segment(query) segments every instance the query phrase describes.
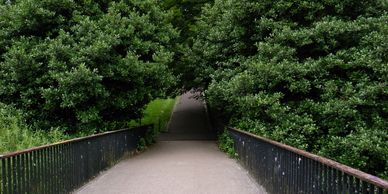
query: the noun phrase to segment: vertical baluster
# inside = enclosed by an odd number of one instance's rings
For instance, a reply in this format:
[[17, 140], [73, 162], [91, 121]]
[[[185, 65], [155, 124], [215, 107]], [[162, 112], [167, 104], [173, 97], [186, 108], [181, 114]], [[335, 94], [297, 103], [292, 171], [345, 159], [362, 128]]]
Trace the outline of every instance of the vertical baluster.
[[305, 158], [306, 162], [305, 161], [306, 167], [306, 188], [305, 186], [307, 193], [312, 193], [312, 185], [311, 176], [312, 178], [311, 173], [312, 175], [311, 168], [311, 160], [309, 158]]
[[292, 169], [292, 176], [291, 174], [292, 178], [291, 183], [292, 188], [291, 193], [296, 193], [297, 191], [296, 182], [296, 178], [297, 174], [296, 173], [297, 167], [296, 158], [294, 153], [290, 153], [291, 155], [290, 154]]
[[59, 149], [61, 145], [59, 144], [58, 144], [53, 147], [54, 151], [53, 153], [54, 165], [54, 173], [53, 173], [55, 177], [54, 182], [54, 192], [57, 194], [61, 193], [60, 192], [60, 190], [62, 183], [61, 185], [62, 180], [59, 173], [60, 167], [58, 162], [60, 155]]
[[321, 163], [318, 163], [318, 174], [319, 174], [318, 178], [317, 187], [319, 191], [319, 193], [323, 193], [324, 189], [323, 182], [324, 171], [323, 166]]
[[320, 173], [319, 164], [317, 161], [314, 161], [314, 173], [315, 171], [314, 176], [315, 176], [314, 179], [314, 184], [315, 186], [313, 194], [314, 193], [318, 194], [320, 193], [319, 180]]
[[284, 193], [287, 194], [289, 193], [289, 170], [290, 168], [289, 163], [288, 152], [284, 152], [284, 151], [283, 149], [284, 159], [284, 165], [283, 169], [284, 173]]
[[300, 187], [299, 188], [300, 182], [299, 184], [300, 178], [300, 171], [299, 158], [297, 154], [294, 155], [295, 159], [295, 184], [296, 190], [295, 188], [295, 193], [300, 193], [299, 189]]
[[313, 162], [315, 162], [311, 159], [308, 159], [308, 189], [309, 187], [308, 191], [309, 193], [313, 193], [314, 191], [313, 185], [314, 181], [314, 169]]
[[77, 183], [80, 178], [81, 169], [81, 165], [79, 161], [80, 161], [80, 153], [79, 149], [76, 149], [76, 144], [75, 142], [72, 146], [72, 151], [74, 155], [73, 158], [73, 164], [72, 168], [73, 168], [74, 179], [74, 183], [73, 188], [78, 187], [78, 185]]
[[377, 190], [377, 194], [383, 194], [383, 189], [382, 188], [378, 188]]
[[5, 164], [2, 162], [6, 162], [5, 161], [0, 155], [0, 194], [4, 194], [5, 193], [4, 189], [5, 181], [4, 179], [6, 175], [4, 172], [5, 168]]
[[32, 188], [33, 192], [34, 193], [38, 193], [38, 184], [39, 182], [37, 181], [38, 177], [37, 175], [39, 174], [38, 167], [38, 160], [37, 151], [33, 151], [32, 154], [32, 163], [33, 167], [32, 170], [33, 168], [32, 175], [32, 183], [31, 185], [33, 189]]
[[45, 182], [47, 186], [47, 193], [53, 193], [52, 188], [53, 190], [52, 182], [53, 184], [53, 178], [54, 180], [53, 174], [52, 157], [52, 147], [48, 147], [47, 149], [46, 147], [46, 156], [47, 158], [46, 163], [46, 167], [45, 167], [47, 171], [46, 176], [47, 178]]
[[338, 175], [337, 173], [338, 179], [338, 193], [344, 193], [344, 184], [343, 180], [344, 176], [342, 171], [338, 171]]
[[32, 175], [33, 171], [32, 156], [32, 152], [29, 152], [27, 155], [27, 160], [26, 158], [28, 166], [27, 181], [27, 186], [26, 186], [28, 193], [32, 193], [33, 192], [32, 189]]
[[39, 194], [44, 192], [43, 189], [43, 172], [42, 168], [43, 162], [42, 150], [38, 150], [36, 154], [37, 158], [36, 157], [37, 161], [37, 174], [36, 178], [37, 182], [37, 193], [39, 193]]
[[46, 149], [42, 149], [41, 152], [41, 168], [42, 172], [41, 177], [42, 177], [41, 181], [42, 189], [42, 193], [46, 194], [47, 192], [48, 194], [47, 189], [47, 182], [46, 184], [47, 176], [47, 160], [46, 151], [47, 151]]
[[345, 173], [343, 173], [343, 178], [344, 192], [342, 193], [348, 193], [350, 192], [349, 181], [349, 176]]
[[15, 156], [16, 160], [16, 166], [15, 164], [17, 173], [16, 176], [16, 181], [17, 193], [21, 193], [22, 177], [21, 163], [21, 159], [20, 155], [17, 155]]
[[8, 185], [7, 178], [7, 161], [6, 163], [7, 159], [6, 158], [2, 158], [1, 160], [0, 158], [2, 168], [1, 169], [1, 180], [2, 184], [0, 185], [1, 187], [1, 191], [0, 193], [5, 194], [9, 193], [7, 191], [7, 183]]
[[293, 192], [291, 193], [298, 193], [297, 188], [297, 175], [298, 177], [297, 171], [298, 167], [297, 169], [297, 158], [295, 153], [291, 153], [292, 163], [292, 188], [293, 186], [292, 190]]
[[57, 194], [59, 194], [60, 180], [58, 177], [58, 172], [59, 168], [57, 162], [58, 160], [56, 159], [60, 156], [59, 155], [58, 149], [59, 145], [54, 145], [52, 151], [53, 171], [52, 170], [53, 176], [53, 181], [52, 185], [53, 187], [52, 191]]
[[56, 172], [57, 180], [56, 184], [57, 192], [58, 194], [62, 193], [64, 185], [64, 178], [65, 178], [62, 170], [63, 166], [62, 167], [63, 149], [63, 144], [61, 144], [57, 146], [56, 153], [57, 153], [56, 158]]
[[375, 185], [371, 184], [370, 185], [370, 189], [369, 194], [374, 194], [376, 191]]
[[68, 175], [67, 160], [66, 162], [67, 156], [67, 144], [62, 144], [62, 154], [61, 161], [60, 159], [62, 169], [61, 170], [61, 176], [63, 180], [62, 183], [63, 184], [62, 186], [61, 193], [66, 193], [68, 192], [67, 188], [69, 179], [68, 180]]
[[48, 147], [50, 148], [46, 148], [46, 167], [45, 167], [47, 171], [46, 172], [46, 176], [47, 178], [45, 182], [47, 186], [47, 193], [52, 193], [52, 186], [53, 178], [52, 173], [53, 169], [52, 164], [52, 147]]
[[338, 186], [338, 170], [333, 168], [333, 189], [334, 193], [339, 193]]
[[20, 185], [20, 193], [24, 194], [25, 193], [27, 192], [26, 187], [26, 180], [27, 182], [26, 178], [27, 174], [26, 163], [25, 157], [26, 159], [26, 154], [21, 154], [20, 157], [21, 176], [20, 179], [21, 180]]
[[68, 164], [69, 166], [67, 170], [69, 171], [70, 184], [69, 185], [69, 191], [70, 191], [74, 188], [75, 188], [74, 184], [74, 180], [76, 175], [74, 170], [74, 166], [76, 166], [74, 162], [75, 158], [75, 154], [73, 148], [74, 147], [73, 143], [69, 143], [68, 146], [69, 147]]
[[95, 139], [92, 140], [94, 141], [91, 141], [90, 147], [89, 152], [90, 150], [88, 163], [89, 169], [89, 179], [94, 176], [96, 165], [96, 163], [92, 162], [96, 160], [96, 155], [94, 143]]
[[66, 192], [70, 192], [71, 191], [73, 187], [72, 188], [73, 179], [74, 175], [72, 169], [73, 169], [72, 166], [73, 156], [71, 143], [66, 145], [67, 149], [67, 153], [66, 164], [67, 166], [65, 170], [67, 172], [68, 182], [68, 183], [67, 187]]
[[355, 190], [354, 177], [353, 176], [349, 176], [349, 184], [350, 192], [348, 193], [352, 194], [355, 194]]
[[67, 182], [68, 182], [66, 161], [67, 154], [66, 149], [67, 144], [62, 144], [61, 149], [61, 156], [59, 162], [61, 163], [60, 176], [62, 181], [61, 182], [62, 187], [61, 188], [60, 193], [66, 193], [67, 189]]
[[75, 150], [75, 143], [72, 143], [71, 147], [72, 157], [72, 163], [71, 165], [73, 177], [72, 175], [73, 182], [72, 180], [72, 189], [78, 186], [76, 183], [79, 178], [80, 174], [80, 169], [79, 171], [80, 163], [78, 162], [80, 155], [79, 157], [79, 152], [76, 148]]
[[79, 178], [80, 177], [78, 181], [77, 182], [77, 186], [81, 184], [80, 183], [84, 180], [84, 162], [83, 164], [84, 158], [84, 154], [83, 150], [84, 146], [81, 141], [76, 145], [79, 146], [79, 149], [77, 149], [79, 153], [78, 156], [79, 154], [78, 162], [80, 167], [79, 170], [80, 174]]
[[73, 158], [74, 161], [72, 165], [74, 177], [74, 183], [73, 188], [78, 187], [77, 181], [81, 178], [80, 176], [81, 171], [80, 166], [81, 166], [80, 161], [79, 163], [80, 157], [79, 151], [80, 150], [76, 149], [75, 142], [72, 146], [72, 151], [74, 155]]
[[60, 186], [59, 189], [59, 193], [65, 193], [65, 184], [66, 180], [64, 167], [64, 163], [65, 151], [64, 153], [65, 144], [61, 144], [59, 148], [59, 152], [60, 156], [58, 159], [58, 164], [59, 168], [58, 173], [59, 173], [58, 175], [61, 181], [59, 182]]
[[48, 174], [47, 169], [48, 171], [47, 166], [47, 149], [43, 149], [42, 152], [42, 185], [43, 193], [47, 194], [48, 192], [47, 185], [48, 187], [47, 182]]
[[315, 160], [309, 159], [310, 161], [310, 185], [311, 183], [310, 188], [310, 193], [317, 193], [316, 190], [316, 171]]
[[363, 181], [362, 180], [362, 184], [361, 189], [363, 194], [368, 194], [368, 186], [367, 182]]
[[73, 167], [72, 169], [73, 163], [73, 159], [72, 144], [70, 143], [66, 145], [67, 149], [66, 166], [67, 166], [65, 170], [67, 172], [68, 182], [67, 180], [68, 184], [67, 187], [66, 192], [70, 192], [72, 190], [73, 182], [73, 178], [75, 175], [73, 173]]
[[56, 146], [53, 146], [52, 154], [53, 168], [53, 185], [53, 192], [57, 194], [59, 194], [59, 189], [58, 191], [60, 181], [58, 177], [58, 168], [59, 168], [57, 163], [57, 159], [59, 156], [58, 149], [59, 145], [54, 145]]
[[328, 193], [332, 193], [332, 189], [331, 191], [332, 187], [331, 188], [332, 181], [331, 183], [332, 179], [331, 170], [332, 168], [328, 166], [324, 165], [326, 166], [325, 170], [326, 180], [326, 190]]
[[307, 181], [306, 185], [307, 187], [307, 193], [312, 193], [313, 191], [312, 185], [313, 187], [312, 181], [313, 183], [312, 178], [313, 177], [312, 174], [313, 174], [312, 167], [312, 160], [308, 158], [305, 159], [307, 159], [306, 163]]
[[13, 191], [14, 193], [18, 193], [18, 187], [17, 174], [19, 174], [18, 163], [18, 158], [16, 157], [12, 157], [12, 165], [13, 169], [12, 173], [13, 181]]
[[289, 189], [290, 189], [289, 185], [290, 185], [289, 181], [290, 175], [290, 169], [291, 167], [289, 161], [289, 152], [284, 152], [284, 155], [285, 159], [284, 157], [285, 162], [284, 166], [285, 176], [285, 193], [288, 194], [289, 194]]
[[7, 184], [8, 188], [7, 191], [10, 193], [14, 193], [15, 190], [13, 188], [13, 170], [12, 172], [13, 166], [13, 159], [11, 158], [7, 158], [7, 180], [8, 186]]
[[286, 153], [283, 149], [279, 150], [281, 151], [281, 181], [282, 179], [281, 183], [282, 193], [285, 194], [286, 194], [286, 167], [287, 167], [286, 164]]
[[85, 159], [85, 154], [84, 147], [85, 149], [85, 144], [84, 142], [80, 142], [79, 146], [81, 146], [80, 153], [82, 156], [81, 160], [80, 161], [81, 167], [80, 172], [81, 170], [81, 176], [80, 176], [81, 178], [79, 182], [77, 183], [80, 184], [84, 181], [85, 177], [85, 167], [84, 163]]
[[300, 191], [303, 193], [305, 193], [306, 189], [305, 191], [306, 187], [305, 189], [306, 183], [306, 178], [305, 163], [305, 158], [303, 156], [299, 156], [301, 160], [300, 161], [301, 177], [300, 187]]
[[361, 193], [360, 186], [360, 179], [356, 178], [355, 179], [355, 193], [358, 193], [356, 194]]
[[34, 189], [34, 178], [33, 180], [34, 172], [34, 161], [33, 163], [34, 155], [33, 157], [34, 151], [33, 151], [29, 153], [29, 158], [28, 156], [29, 164], [29, 174], [28, 178], [29, 176], [28, 187], [29, 193], [33, 194], [35, 192]]
[[51, 165], [50, 152], [50, 148], [45, 148], [45, 167], [44, 165], [45, 173], [45, 181], [44, 181], [46, 189], [45, 187], [45, 189], [47, 194], [50, 194], [51, 192], [51, 180], [52, 182], [51, 173], [51, 169], [52, 171]]
[[47, 193], [46, 189], [46, 185], [45, 178], [47, 176], [46, 173], [46, 158], [45, 153], [46, 155], [45, 151], [47, 150], [42, 149], [40, 155], [41, 159], [40, 164], [41, 171], [40, 178], [41, 176], [40, 180], [42, 188], [40, 189], [42, 189], [42, 193]]

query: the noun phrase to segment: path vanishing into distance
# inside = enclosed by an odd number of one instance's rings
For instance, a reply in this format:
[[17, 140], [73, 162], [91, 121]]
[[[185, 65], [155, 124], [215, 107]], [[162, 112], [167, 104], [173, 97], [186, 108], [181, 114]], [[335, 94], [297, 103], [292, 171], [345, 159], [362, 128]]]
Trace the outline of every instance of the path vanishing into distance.
[[215, 139], [215, 134], [212, 130], [207, 116], [205, 107], [203, 102], [194, 98], [194, 94], [189, 92], [181, 96], [180, 100], [175, 107], [170, 121], [168, 133], [161, 134], [156, 144], [153, 145], [143, 153], [122, 161], [103, 173], [74, 193], [81, 194], [176, 194], [264, 194], [265, 190], [252, 179], [246, 170], [238, 164], [236, 160], [230, 158], [218, 149]]

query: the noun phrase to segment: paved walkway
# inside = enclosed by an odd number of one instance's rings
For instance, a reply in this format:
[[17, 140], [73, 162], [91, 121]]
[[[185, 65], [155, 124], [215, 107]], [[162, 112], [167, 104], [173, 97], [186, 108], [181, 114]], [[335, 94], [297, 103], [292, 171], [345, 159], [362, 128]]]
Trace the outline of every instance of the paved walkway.
[[174, 108], [171, 120], [168, 129], [168, 133], [162, 133], [159, 138], [160, 141], [183, 140], [216, 140], [216, 132], [212, 130], [207, 115], [204, 103], [200, 100], [196, 100], [194, 97], [199, 94], [193, 94], [189, 92], [182, 95], [179, 101]]
[[215, 141], [208, 141], [214, 137], [210, 129], [202, 103], [191, 98], [191, 95], [185, 94], [175, 108], [169, 128], [169, 133], [163, 134], [157, 143], [143, 153], [127, 160], [121, 162], [99, 176], [79, 190], [74, 193], [81, 194], [171, 194], [178, 193], [187, 194], [265, 194], [264, 190], [251, 179], [247, 172], [234, 160], [229, 158], [218, 149]]

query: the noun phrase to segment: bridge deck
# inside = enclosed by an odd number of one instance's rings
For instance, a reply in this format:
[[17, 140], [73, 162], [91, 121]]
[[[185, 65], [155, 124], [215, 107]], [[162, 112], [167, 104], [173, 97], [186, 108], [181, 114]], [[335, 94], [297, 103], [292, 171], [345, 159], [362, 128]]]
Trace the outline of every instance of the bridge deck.
[[255, 183], [255, 181], [249, 177], [248, 173], [234, 160], [227, 157], [224, 153], [220, 152], [214, 140], [214, 135], [211, 130], [202, 103], [191, 98], [192, 94], [185, 94], [181, 98], [174, 110], [169, 129], [170, 132], [161, 136], [158, 142], [142, 154], [121, 162], [112, 168], [105, 172], [74, 193], [84, 194], [88, 193], [99, 194], [120, 194], [133, 193], [137, 194], [168, 193], [180, 193], [189, 194], [193, 193], [226, 194], [248, 194], [253, 193], [258, 194], [265, 193], [263, 188]]

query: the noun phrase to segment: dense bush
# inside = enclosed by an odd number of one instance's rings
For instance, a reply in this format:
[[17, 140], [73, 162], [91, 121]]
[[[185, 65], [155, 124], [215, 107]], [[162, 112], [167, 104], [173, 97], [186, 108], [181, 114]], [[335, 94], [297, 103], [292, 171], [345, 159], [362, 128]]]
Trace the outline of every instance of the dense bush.
[[305, 0], [296, 2], [291, 0], [274, 1], [270, 0], [253, 1], [243, 0], [216, 0], [214, 5], [207, 5], [197, 23], [198, 29], [191, 51], [185, 54], [189, 61], [188, 68], [197, 78], [196, 83], [208, 86], [206, 95], [211, 106], [234, 126], [319, 154], [379, 176], [388, 177], [388, 67], [388, 25], [387, 4], [383, 1], [368, 0], [364, 1], [347, 0], [343, 1], [319, 1]]
[[0, 5], [0, 102], [13, 105], [26, 113], [27, 122], [43, 129], [59, 126], [72, 130], [96, 128], [100, 129], [124, 127], [129, 119], [139, 117], [142, 107], [157, 96], [163, 96], [175, 83], [175, 79], [170, 70], [171, 65], [174, 54], [171, 50], [172, 43], [179, 35], [170, 23], [170, 14], [158, 7], [157, 0], [141, 0], [119, 1], [107, 0], [91, 1], [55, 0], [22, 0]]

